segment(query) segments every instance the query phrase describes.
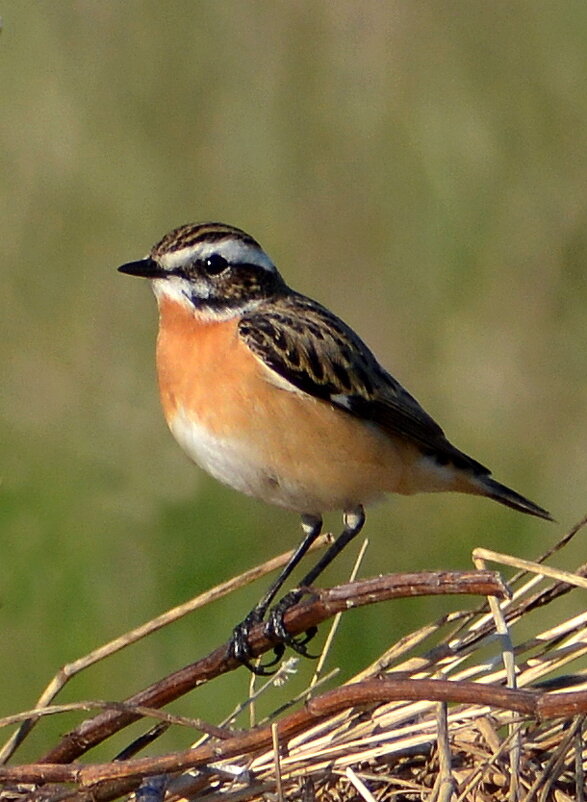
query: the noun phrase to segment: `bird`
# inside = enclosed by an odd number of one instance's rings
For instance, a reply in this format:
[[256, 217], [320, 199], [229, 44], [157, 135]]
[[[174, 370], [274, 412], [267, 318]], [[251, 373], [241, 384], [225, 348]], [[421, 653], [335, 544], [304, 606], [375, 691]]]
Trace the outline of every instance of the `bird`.
[[[354, 330], [321, 304], [289, 287], [274, 263], [255, 238], [239, 228], [218, 221], [183, 225], [169, 232], [143, 258], [119, 266], [119, 272], [150, 280], [160, 312], [156, 354], [159, 389], [164, 416], [171, 432], [190, 459], [222, 483], [248, 495], [300, 514], [303, 536], [292, 557], [258, 603], [233, 631], [228, 652], [256, 673], [267, 674], [287, 646], [308, 657], [307, 643], [315, 631], [293, 638], [282, 623], [285, 610], [300, 599], [327, 566], [361, 530], [365, 521], [364, 506], [391, 494], [453, 491], [486, 497], [523, 513], [553, 521], [548, 511], [492, 478], [490, 470], [449, 442], [442, 428], [382, 365]], [[271, 607], [280, 589], [321, 532], [323, 513], [335, 510], [343, 512], [343, 530], [296, 587]], [[264, 620], [265, 633], [277, 644], [272, 663], [252, 665], [248, 638], [251, 628]]]

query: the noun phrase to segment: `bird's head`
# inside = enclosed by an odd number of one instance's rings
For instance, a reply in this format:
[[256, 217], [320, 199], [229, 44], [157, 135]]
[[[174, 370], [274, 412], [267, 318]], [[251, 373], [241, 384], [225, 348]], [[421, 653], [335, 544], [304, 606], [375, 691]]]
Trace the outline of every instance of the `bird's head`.
[[225, 224], [212, 222], [185, 225], [170, 232], [152, 248], [148, 256], [138, 261], [125, 264], [118, 268], [120, 272], [152, 280], [154, 293], [159, 301], [166, 299], [179, 303], [213, 319], [225, 319], [252, 309], [261, 301], [284, 291], [286, 286], [276, 267], [255, 239], [240, 229]]

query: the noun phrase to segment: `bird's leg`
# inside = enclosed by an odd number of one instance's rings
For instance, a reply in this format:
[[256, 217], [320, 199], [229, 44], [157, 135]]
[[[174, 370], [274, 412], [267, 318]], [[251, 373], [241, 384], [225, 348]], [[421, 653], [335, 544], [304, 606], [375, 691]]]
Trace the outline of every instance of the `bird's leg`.
[[309, 629], [302, 638], [296, 638], [290, 635], [285, 628], [283, 618], [286, 611], [300, 600], [317, 578], [355, 536], [359, 534], [365, 522], [365, 515], [363, 506], [359, 505], [355, 508], [345, 511], [343, 518], [344, 528], [342, 532], [309, 572], [302, 579], [298, 588], [286, 594], [270, 611], [265, 630], [269, 636], [290, 647], [302, 656], [313, 657], [306, 649], [306, 645], [316, 633], [316, 627]]
[[305, 535], [290, 559], [255, 607], [251, 610], [244, 620], [234, 628], [230, 644], [230, 655], [236, 658], [254, 672], [260, 675], [266, 675], [270, 673], [266, 669], [278, 662], [285, 648], [279, 643], [275, 650], [276, 658], [265, 666], [254, 666], [250, 661], [251, 656], [248, 641], [248, 636], [252, 627], [261, 622], [269, 606], [280, 589], [321, 532], [322, 520], [320, 516], [305, 514], [302, 517], [302, 528]]

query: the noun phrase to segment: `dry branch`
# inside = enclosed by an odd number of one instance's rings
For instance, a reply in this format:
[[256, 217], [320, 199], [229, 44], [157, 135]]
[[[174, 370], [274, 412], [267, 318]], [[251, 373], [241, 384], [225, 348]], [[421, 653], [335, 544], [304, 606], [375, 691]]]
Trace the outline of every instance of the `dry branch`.
[[[499, 574], [489, 571], [449, 572], [438, 571], [387, 575], [338, 586], [327, 590], [313, 590], [311, 595], [286, 612], [284, 620], [290, 634], [299, 634], [335, 615], [349, 609], [390, 599], [442, 594], [464, 594], [493, 595], [503, 598], [508, 594]], [[228, 654], [228, 643], [203, 658], [179, 670], [128, 698], [125, 704], [154, 708], [165, 705], [220, 675], [239, 667], [239, 663]], [[112, 710], [100, 714], [64, 736], [62, 740], [41, 759], [48, 763], [66, 763], [75, 759], [116, 732], [137, 720], [139, 716], [128, 711]], [[257, 657], [274, 647], [274, 642], [267, 639], [262, 623], [252, 630], [249, 640], [252, 654]]]
[[507, 710], [535, 718], [558, 717], [587, 712], [587, 691], [573, 693], [572, 706], [568, 702], [568, 694], [511, 689], [474, 682], [442, 680], [381, 678], [347, 685], [326, 692], [308, 701], [303, 708], [285, 717], [279, 723], [256, 728], [223, 740], [168, 755], [84, 766], [42, 763], [10, 767], [0, 767], [0, 781], [29, 783], [74, 782], [86, 787], [107, 781], [126, 779], [135, 780], [148, 776], [180, 771], [243, 754], [250, 754], [272, 744], [272, 728], [276, 726], [280, 743], [286, 742], [298, 733], [333, 715], [351, 708], [401, 701], [425, 700], [435, 702], [471, 704]]

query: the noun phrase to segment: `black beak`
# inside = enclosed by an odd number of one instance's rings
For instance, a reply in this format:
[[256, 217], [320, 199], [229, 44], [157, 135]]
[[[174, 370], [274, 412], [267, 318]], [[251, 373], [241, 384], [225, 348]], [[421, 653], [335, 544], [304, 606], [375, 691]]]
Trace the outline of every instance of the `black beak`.
[[125, 264], [117, 268], [119, 272], [130, 275], [150, 279], [164, 278], [168, 276], [168, 271], [165, 270], [151, 258], [145, 258], [145, 259]]

